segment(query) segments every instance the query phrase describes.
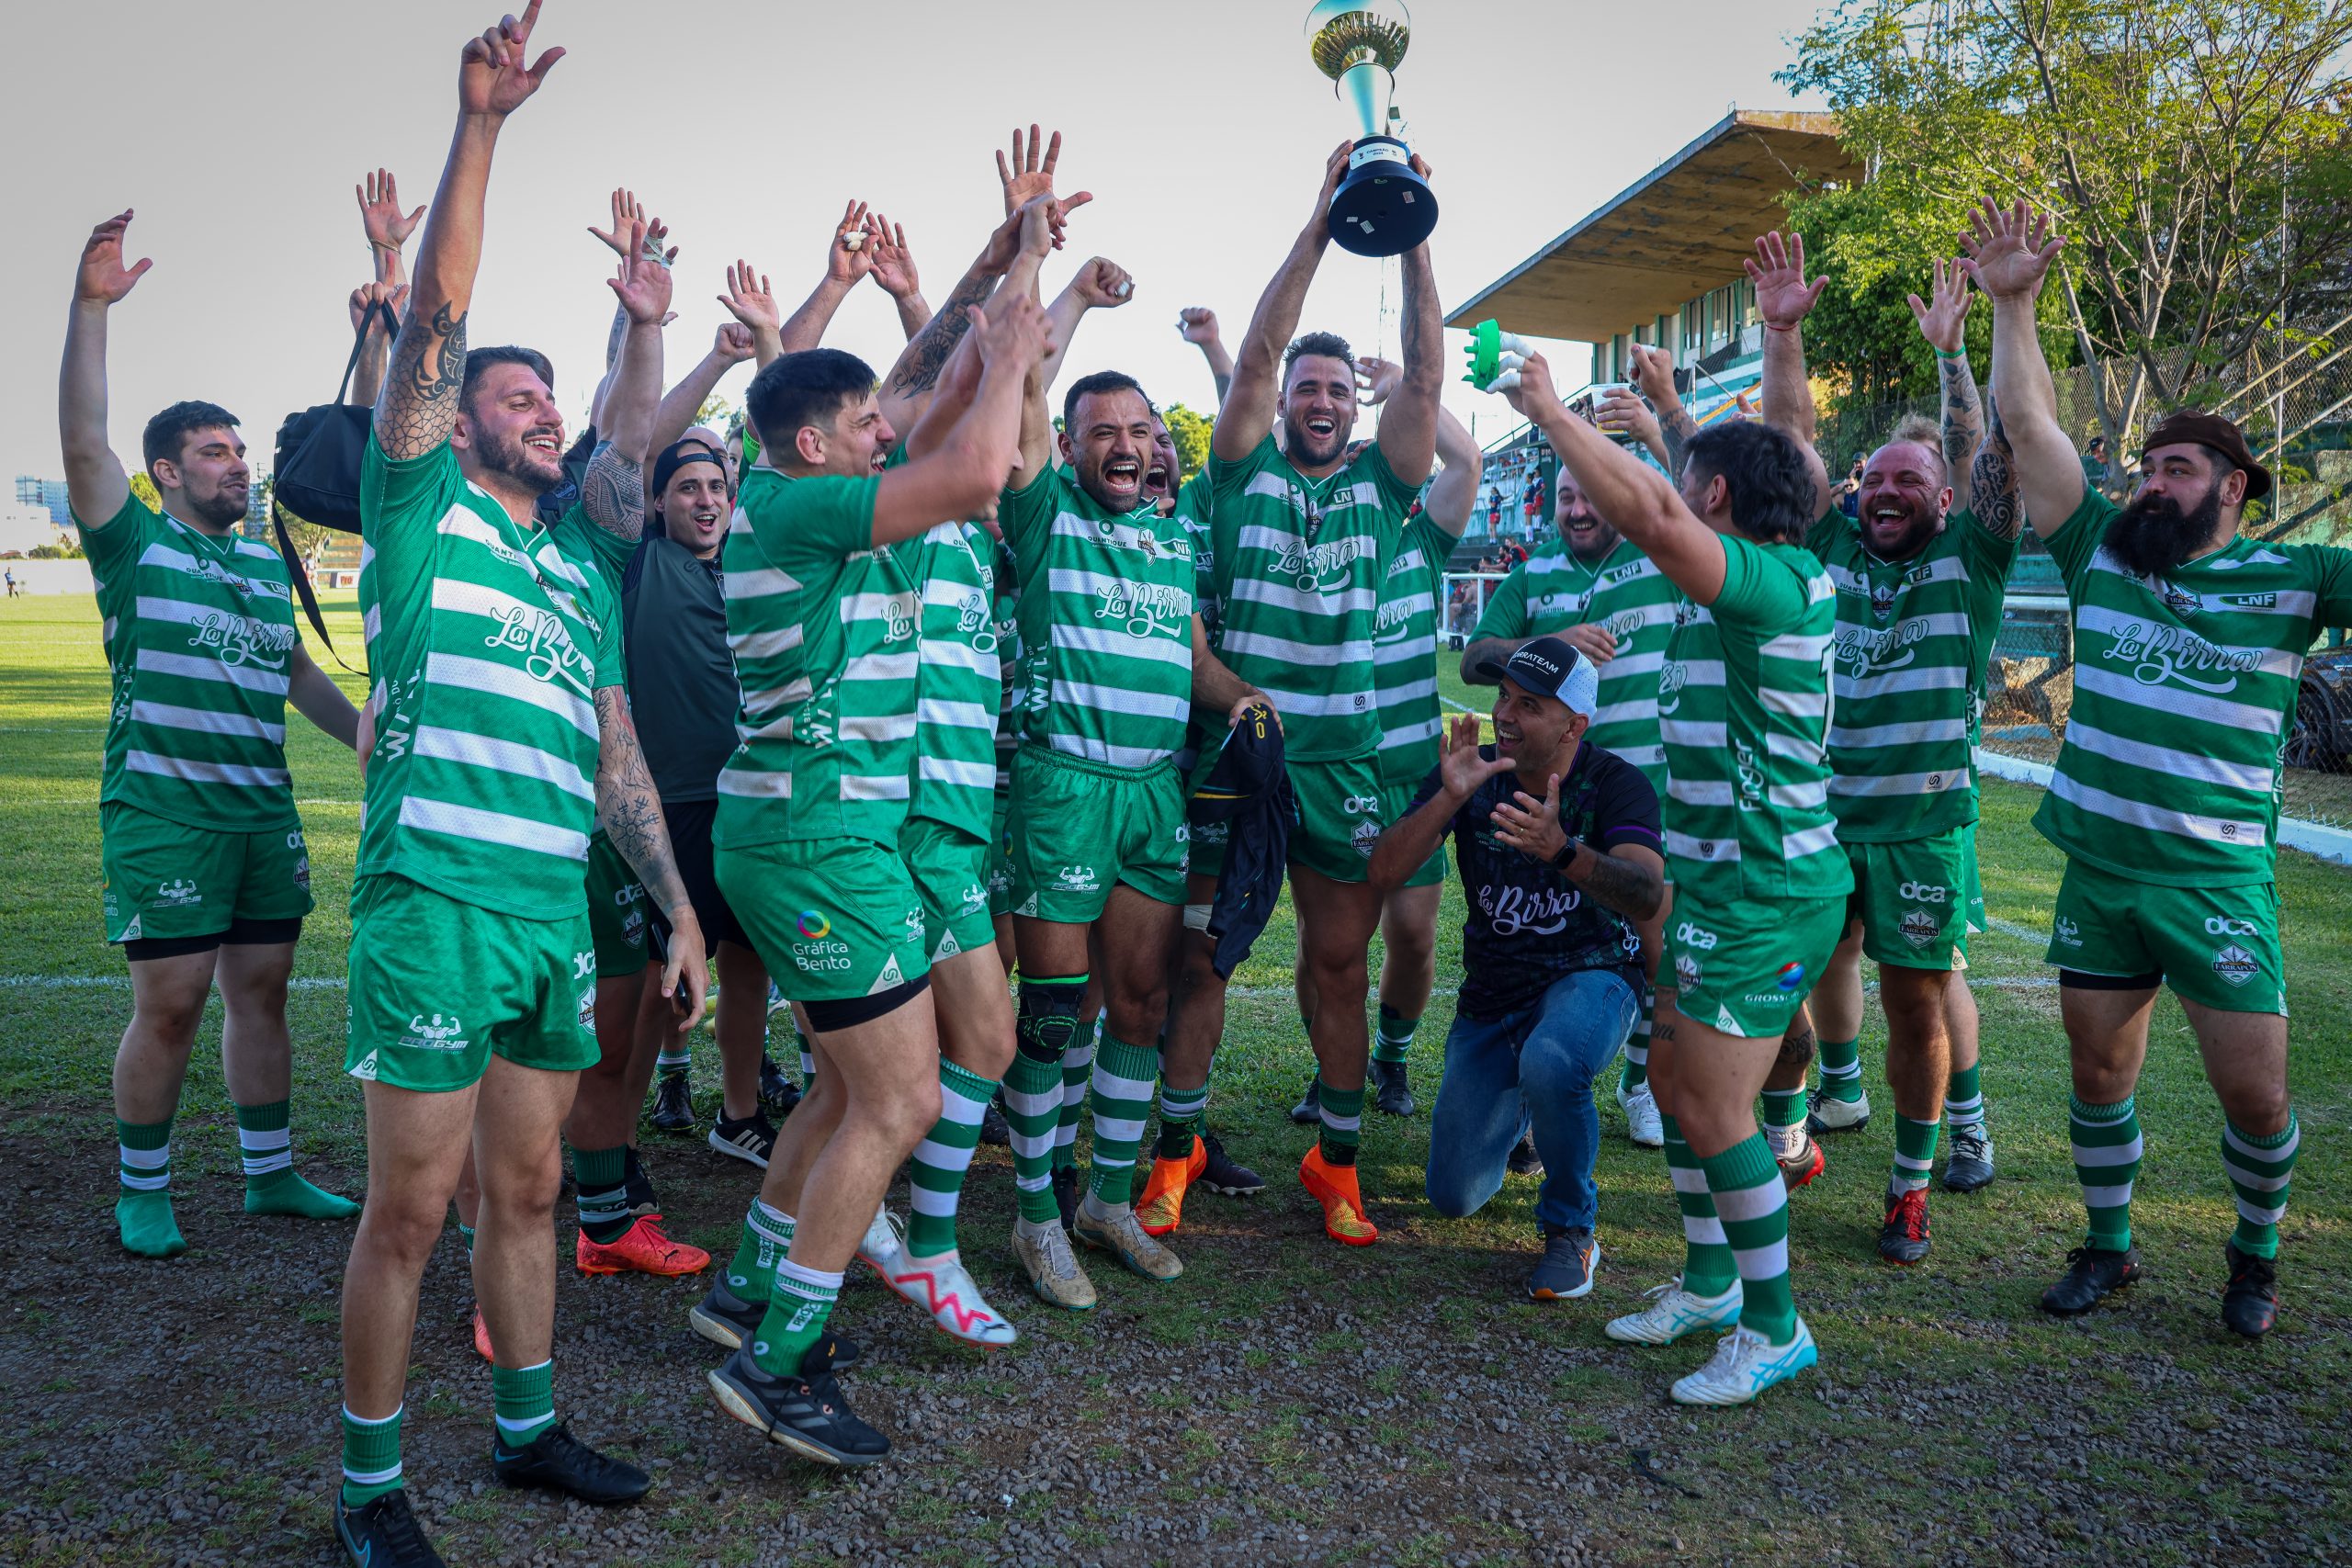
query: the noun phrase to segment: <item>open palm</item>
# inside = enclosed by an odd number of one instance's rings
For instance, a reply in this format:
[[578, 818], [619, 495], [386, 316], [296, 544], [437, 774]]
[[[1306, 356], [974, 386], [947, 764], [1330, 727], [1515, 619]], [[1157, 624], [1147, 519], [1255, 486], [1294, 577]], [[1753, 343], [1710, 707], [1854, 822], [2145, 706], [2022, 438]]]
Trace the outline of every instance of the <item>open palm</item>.
[[125, 297], [152, 265], [152, 260], [143, 258], [126, 268], [123, 259], [123, 241], [133, 214], [130, 209], [97, 225], [85, 246], [77, 276], [76, 299], [112, 305]]

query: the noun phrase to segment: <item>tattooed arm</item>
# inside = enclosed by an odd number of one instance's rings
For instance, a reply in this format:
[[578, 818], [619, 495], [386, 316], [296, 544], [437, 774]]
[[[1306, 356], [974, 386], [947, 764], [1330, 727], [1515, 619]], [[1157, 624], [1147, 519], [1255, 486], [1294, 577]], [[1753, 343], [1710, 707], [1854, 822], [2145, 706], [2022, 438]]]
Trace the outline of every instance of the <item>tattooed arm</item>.
[[1667, 349], [1638, 345], [1632, 346], [1631, 382], [1648, 400], [1654, 410], [1664, 451], [1661, 456], [1669, 476], [1679, 479], [1689, 442], [1698, 434], [1698, 425], [1680, 400], [1674, 380], [1673, 356]]
[[1994, 394], [1988, 388], [1983, 398], [1986, 431], [1977, 448], [1967, 481], [1969, 503], [1979, 524], [1991, 536], [2005, 541], [2017, 538], [2023, 521], [2018, 495], [2013, 457]]
[[687, 1029], [701, 1017], [707, 980], [704, 938], [677, 870], [659, 797], [639, 748], [622, 687], [603, 685], [594, 692], [601, 743], [594, 785], [598, 823], [663, 912], [673, 930], [661, 987]]
[[1937, 259], [1930, 301], [1924, 302], [1915, 294], [1907, 297], [1922, 334], [1937, 356], [1940, 406], [1940, 451], [1955, 509], [1969, 506], [1972, 493], [1971, 467], [1984, 427], [1978, 388], [1966, 355], [1964, 338], [1965, 320], [1972, 299], [1968, 276], [1958, 264]]

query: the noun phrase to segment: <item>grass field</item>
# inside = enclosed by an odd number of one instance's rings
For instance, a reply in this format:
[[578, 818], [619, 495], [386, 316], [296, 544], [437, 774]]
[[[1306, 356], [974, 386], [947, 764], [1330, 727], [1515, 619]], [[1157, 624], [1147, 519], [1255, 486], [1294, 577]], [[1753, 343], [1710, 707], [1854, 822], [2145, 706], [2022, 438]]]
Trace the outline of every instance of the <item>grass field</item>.
[[[604, 1516], [487, 1490], [488, 1378], [465, 1337], [469, 1296], [454, 1235], [427, 1275], [408, 1410], [408, 1462], [420, 1509], [452, 1562], [738, 1563], [809, 1561], [1433, 1563], [1611, 1561], [2248, 1562], [2352, 1557], [2342, 1392], [2352, 1373], [2352, 1205], [2345, 1151], [2352, 1051], [2352, 874], [2290, 854], [2281, 867], [2302, 1150], [2282, 1250], [2282, 1326], [2256, 1347], [2226, 1335], [2215, 1313], [2232, 1210], [2217, 1152], [2221, 1123], [2177, 1008], [2162, 1002], [2141, 1102], [2148, 1151], [2135, 1216], [2148, 1279], [2086, 1320], [2053, 1323], [2033, 1305], [2081, 1230], [2066, 1134], [2065, 1046], [2039, 948], [2061, 865], [2028, 826], [2032, 792], [1994, 784], [1985, 796], [1982, 869], [1994, 925], [1974, 950], [2000, 1181], [1970, 1199], [1937, 1192], [1929, 1264], [1897, 1272], [1873, 1253], [1892, 1118], [1829, 1142], [1830, 1168], [1792, 1205], [1798, 1300], [1823, 1348], [1820, 1368], [1749, 1410], [1690, 1414], [1663, 1394], [1712, 1345], [1633, 1353], [1599, 1330], [1679, 1265], [1680, 1235], [1659, 1156], [1630, 1147], [1605, 1106], [1600, 1283], [1589, 1300], [1538, 1308], [1519, 1296], [1536, 1243], [1527, 1179], [1468, 1221], [1440, 1220], [1419, 1197], [1428, 1120], [1368, 1117], [1363, 1172], [1384, 1241], [1363, 1253], [1329, 1246], [1290, 1173], [1306, 1141], [1283, 1117], [1309, 1064], [1288, 998], [1291, 929], [1279, 919], [1240, 976], [1210, 1114], [1235, 1154], [1274, 1179], [1250, 1202], [1197, 1198], [1176, 1241], [1189, 1272], [1164, 1290], [1095, 1268], [1106, 1302], [1090, 1319], [1050, 1314], [1012, 1282], [1009, 1160], [983, 1148], [966, 1204], [965, 1255], [1024, 1339], [992, 1360], [964, 1350], [869, 1283], [844, 1295], [842, 1317], [872, 1348], [847, 1385], [899, 1453], [858, 1477], [801, 1468], [719, 1415], [700, 1384], [711, 1358], [684, 1325], [695, 1283], [562, 1277], [557, 1330], [558, 1402], [586, 1437], [649, 1461], [662, 1487], [636, 1510]], [[178, 1124], [175, 1186], [191, 1254], [163, 1264], [126, 1258], [115, 1243], [107, 1069], [130, 996], [98, 929], [97, 759], [107, 701], [93, 605], [51, 597], [0, 604], [0, 1157], [15, 1198], [0, 1381], [0, 1563], [328, 1562], [327, 1497], [337, 1458], [335, 1303], [348, 1226], [244, 1219], [216, 1055], [201, 1046]], [[296, 966], [296, 1157], [315, 1179], [356, 1193], [365, 1174], [357, 1088], [339, 1074], [357, 782], [349, 756], [296, 719], [288, 741], [319, 899]], [[726, 1249], [751, 1185], [745, 1168], [649, 1133], [646, 1155], [678, 1235]], [[1437, 1087], [1461, 908], [1449, 886], [1435, 998], [1413, 1065], [1425, 1108]], [[355, 663], [358, 627], [346, 602], [333, 625]], [[715, 1100], [716, 1050], [701, 1051], [698, 1100]], [[1875, 1085], [1883, 1035], [1874, 1014], [1863, 1054]]]

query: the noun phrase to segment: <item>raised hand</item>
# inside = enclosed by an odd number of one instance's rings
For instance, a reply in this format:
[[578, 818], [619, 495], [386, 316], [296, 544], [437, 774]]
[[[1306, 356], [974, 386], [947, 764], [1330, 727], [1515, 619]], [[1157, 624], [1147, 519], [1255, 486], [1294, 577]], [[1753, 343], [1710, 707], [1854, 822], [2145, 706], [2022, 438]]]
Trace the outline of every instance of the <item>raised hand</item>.
[[425, 213], [426, 208], [421, 204], [413, 213], [402, 214], [394, 178], [390, 171], [380, 168], [354, 188], [368, 244], [378, 249], [399, 253]]
[[872, 279], [894, 299], [903, 299], [920, 293], [920, 277], [901, 226], [893, 224], [877, 211], [870, 216], [865, 227]]
[[740, 260], [727, 269], [727, 292], [718, 297], [718, 301], [734, 317], [735, 321], [752, 333], [778, 333], [782, 318], [766, 275], [757, 273], [749, 261]]
[[1004, 152], [997, 152], [997, 164], [1003, 190], [1004, 209], [1008, 218], [1036, 197], [1053, 195], [1055, 172], [1061, 149], [1062, 136], [1058, 130], [1052, 133], [1050, 142], [1043, 144], [1039, 127], [1033, 123], [1028, 129], [1025, 148], [1021, 130], [1016, 127], [1012, 132], [1010, 161]]
[[1526, 416], [1532, 410], [1544, 409], [1560, 401], [1547, 362], [1540, 353], [1531, 352], [1523, 356], [1515, 369], [1515, 377], [1498, 378], [1496, 388], [1515, 411]]
[[514, 111], [536, 92], [565, 51], [561, 47], [546, 50], [535, 63], [526, 64], [528, 44], [538, 19], [543, 0], [530, 0], [520, 21], [510, 15], [475, 39], [468, 39], [461, 55], [459, 95], [461, 114], [503, 118]]
[[75, 299], [110, 306], [123, 299], [153, 265], [149, 257], [127, 267], [123, 264], [123, 241], [134, 211], [127, 210], [96, 225], [85, 244], [77, 271]]
[[1916, 293], [1905, 297], [1925, 338], [1934, 349], [1947, 355], [1956, 355], [1963, 349], [1965, 321], [1973, 297], [1963, 264], [1958, 257], [1948, 263], [1941, 256], [1935, 260], [1931, 303], [1923, 302]]
[[828, 254], [827, 276], [830, 281], [845, 288], [864, 278], [873, 269], [874, 254], [867, 244], [868, 209], [865, 203], [852, 199], [845, 206], [844, 213], [832, 234]]
[[1179, 331], [1184, 341], [1199, 346], [1220, 341], [1219, 325], [1215, 310], [1200, 307], [1187, 307], [1180, 310]]
[[2064, 236], [2053, 232], [2051, 215], [2030, 211], [2021, 197], [2006, 210], [1988, 197], [1970, 212], [1970, 231], [1960, 238], [1965, 255], [1959, 264], [1980, 288], [1994, 299], [2029, 298], [2038, 294], [2050, 265], [2064, 243]]
[[1559, 819], [1559, 774], [1549, 774], [1544, 795], [1540, 800], [1523, 789], [1514, 792], [1514, 800], [1498, 805], [1491, 815], [1498, 840], [1540, 862], [1548, 863], [1566, 847], [1566, 836]]
[[730, 366], [752, 358], [756, 351], [756, 340], [752, 329], [738, 322], [724, 322], [716, 331], [712, 354]]
[[1630, 361], [1629, 382], [1656, 407], [1680, 400], [1673, 381], [1673, 355], [1664, 348], [1634, 344], [1629, 347]]
[[608, 231], [590, 226], [587, 231], [618, 254], [626, 254], [632, 225], [647, 222], [647, 215], [642, 205], [630, 190], [616, 187], [610, 195], [612, 228]]
[[608, 280], [623, 310], [634, 325], [661, 324], [666, 321], [673, 290], [673, 274], [661, 257], [645, 254], [644, 243], [648, 224], [641, 221], [632, 224], [614, 277]]
[[1133, 280], [1125, 269], [1099, 255], [1087, 262], [1072, 279], [1071, 287], [1080, 301], [1091, 309], [1114, 309], [1127, 303], [1133, 295]]
[[1448, 795], [1457, 799], [1467, 798], [1490, 778], [1513, 767], [1511, 761], [1499, 756], [1490, 760], [1480, 756], [1481, 721], [1476, 715], [1465, 714], [1453, 716], [1447, 732], [1445, 751], [1441, 763], [1441, 782]]
[[1327, 166], [1308, 224], [1309, 231], [1318, 237], [1328, 239], [1329, 210], [1337, 190], [1346, 174], [1353, 144], [1351, 141], [1341, 142], [1327, 159]]
[[1662, 429], [1657, 414], [1641, 397], [1626, 388], [1611, 388], [1605, 392], [1595, 420], [1600, 429], [1611, 434], [1629, 435], [1645, 446], [1663, 444]]
[[1375, 356], [1360, 356], [1355, 362], [1355, 378], [1358, 387], [1358, 402], [1364, 407], [1376, 406], [1385, 401], [1401, 383], [1404, 372], [1401, 364]]
[[1803, 321], [1827, 283], [1826, 276], [1805, 280], [1804, 243], [1801, 235], [1788, 235], [1773, 231], [1755, 240], [1755, 257], [1744, 259], [1743, 265], [1753, 285], [1758, 310], [1768, 327], [1790, 329]]
[[997, 301], [993, 316], [977, 305], [969, 310], [970, 330], [985, 366], [1007, 363], [1024, 369], [1039, 361], [1052, 346], [1050, 324], [1044, 309], [1025, 294], [1016, 294], [1011, 299]]
[[382, 306], [390, 309], [396, 322], [403, 309], [410, 292], [409, 286], [378, 281], [363, 285], [352, 291], [348, 302], [348, 310], [355, 335], [358, 333], [368, 320], [378, 313], [377, 307]]

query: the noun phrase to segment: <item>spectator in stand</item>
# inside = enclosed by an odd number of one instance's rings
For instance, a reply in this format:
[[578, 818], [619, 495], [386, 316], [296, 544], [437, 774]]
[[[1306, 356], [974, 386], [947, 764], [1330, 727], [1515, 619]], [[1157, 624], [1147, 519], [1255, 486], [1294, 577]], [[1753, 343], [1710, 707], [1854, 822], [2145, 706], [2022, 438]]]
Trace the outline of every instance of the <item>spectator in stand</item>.
[[1505, 540], [1498, 553], [1501, 562], [1501, 570], [1507, 571], [1525, 562], [1528, 558], [1528, 550], [1517, 538]]
[[1489, 539], [1499, 536], [1502, 502], [1500, 487], [1498, 485], [1490, 488], [1487, 498], [1487, 517]]
[[1837, 510], [1849, 518], [1858, 516], [1859, 502], [1858, 498], [1865, 466], [1866, 454], [1856, 453], [1849, 474], [1833, 489]]
[[1523, 489], [1523, 513], [1526, 520], [1525, 532], [1532, 535], [1537, 528], [1544, 502], [1544, 486], [1540, 470], [1531, 474]]
[[2112, 487], [2114, 473], [2108, 457], [2108, 444], [2104, 435], [2091, 437], [2079, 460], [2086, 485], [2088, 489], [2104, 493]]

